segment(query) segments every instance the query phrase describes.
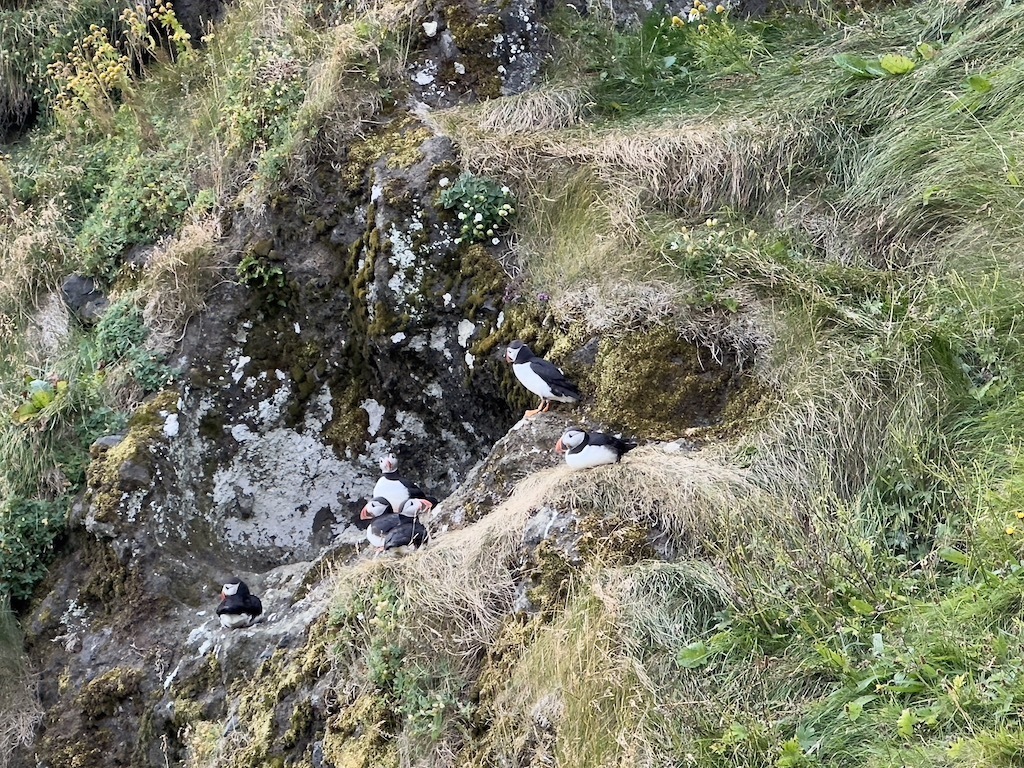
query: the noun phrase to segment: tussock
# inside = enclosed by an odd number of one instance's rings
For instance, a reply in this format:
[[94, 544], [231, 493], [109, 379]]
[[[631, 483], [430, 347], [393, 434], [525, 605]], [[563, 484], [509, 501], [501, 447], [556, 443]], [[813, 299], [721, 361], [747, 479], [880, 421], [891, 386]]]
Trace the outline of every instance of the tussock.
[[563, 129], [577, 126], [584, 116], [587, 108], [587, 93], [581, 86], [557, 85], [527, 91], [510, 97], [487, 101], [475, 109], [477, 113], [474, 118], [475, 127], [479, 130], [506, 137], [542, 130]]
[[29, 672], [25, 655], [21, 648], [21, 638], [14, 618], [5, 600], [0, 600], [0, 768], [6, 768], [16, 747], [30, 744], [34, 734], [35, 727], [42, 715], [36, 694], [36, 683]]
[[518, 560], [525, 523], [531, 512], [549, 496], [552, 490], [568, 480], [569, 470], [562, 467], [534, 474], [518, 486], [510, 498], [473, 526], [437, 536], [428, 548], [414, 556], [390, 562], [385, 565], [402, 589], [405, 604], [416, 608], [407, 619], [407, 627], [419, 644], [416, 652], [428, 658], [451, 656], [459, 658], [463, 664], [472, 664], [479, 650], [493, 642], [512, 606], [515, 596]]
[[143, 293], [148, 299], [143, 311], [144, 320], [151, 332], [146, 344], [155, 351], [168, 354], [179, 339], [184, 327], [192, 316], [205, 308], [205, 298], [209, 290], [222, 275], [227, 266], [227, 258], [218, 247], [219, 225], [215, 219], [210, 218], [186, 225], [178, 235], [158, 245], [148, 263], [143, 281]]

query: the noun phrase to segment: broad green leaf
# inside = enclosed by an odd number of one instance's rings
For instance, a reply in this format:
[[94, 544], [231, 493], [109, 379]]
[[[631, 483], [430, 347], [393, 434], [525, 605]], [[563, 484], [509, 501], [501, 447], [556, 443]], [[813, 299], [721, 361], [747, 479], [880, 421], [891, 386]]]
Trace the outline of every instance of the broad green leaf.
[[709, 660], [709, 649], [703, 641], [698, 641], [687, 646], [680, 651], [678, 655], [678, 663], [684, 668], [689, 669], [698, 668], [706, 664]]
[[938, 554], [941, 559], [954, 564], [962, 566], [966, 566], [968, 563], [968, 556], [964, 553], [954, 548], [947, 547], [940, 550]]
[[882, 635], [881, 633], [874, 633], [872, 636], [872, 652], [875, 657], [881, 657], [884, 653], [884, 645]]
[[910, 738], [913, 734], [913, 729], [916, 722], [916, 718], [913, 712], [910, 708], [905, 708], [897, 720], [897, 730], [900, 736], [906, 738]]
[[866, 704], [875, 699], [877, 695], [865, 695], [857, 698], [847, 703], [845, 707], [845, 711], [847, 716], [850, 721], [856, 721], [861, 715]]
[[915, 65], [912, 59], [900, 54], [885, 54], [879, 59], [880, 66], [888, 73], [894, 75], [900, 75], [905, 74], [913, 70]]
[[874, 607], [869, 603], [859, 598], [852, 598], [849, 602], [850, 608], [858, 614], [865, 616], [873, 615], [875, 611]]
[[1020, 179], [1016, 172], [1011, 168], [1007, 173], [1007, 179], [1011, 186], [1016, 187], [1020, 187], [1021, 183]]
[[826, 646], [820, 644], [815, 646], [815, 649], [822, 658], [832, 666], [838, 669], [845, 671], [849, 670], [849, 660], [843, 655]]
[[837, 54], [833, 56], [833, 61], [841, 68], [857, 76], [870, 78], [875, 77], [884, 76], [885, 72], [881, 68], [877, 61], [871, 61], [855, 54]]
[[977, 74], [967, 77], [967, 85], [969, 89], [979, 94], [984, 94], [990, 92], [993, 87], [991, 81], [983, 75]]
[[937, 54], [936, 49], [930, 44], [926, 42], [921, 42], [916, 48], [917, 52], [924, 60], [929, 61], [933, 59]]

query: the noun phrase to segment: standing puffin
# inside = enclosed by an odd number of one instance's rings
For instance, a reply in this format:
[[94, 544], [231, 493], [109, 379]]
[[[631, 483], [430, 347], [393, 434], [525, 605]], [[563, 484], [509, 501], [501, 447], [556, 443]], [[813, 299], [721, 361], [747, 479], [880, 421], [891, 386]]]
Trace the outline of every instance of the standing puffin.
[[406, 501], [411, 498], [425, 498], [423, 491], [415, 484], [400, 476], [397, 470], [398, 462], [393, 453], [389, 453], [380, 459], [379, 465], [383, 476], [377, 480], [372, 493], [372, 498], [382, 497], [390, 504], [392, 511], [401, 511]]
[[366, 504], [360, 514], [361, 519], [371, 521], [366, 533], [367, 541], [376, 548], [376, 553], [409, 545], [418, 546], [427, 540], [428, 532], [418, 519], [419, 515], [430, 510], [433, 506], [433, 502], [420, 498], [407, 500], [398, 514], [394, 513], [391, 506], [384, 497], [375, 497]]
[[625, 441], [617, 437], [598, 432], [588, 432], [577, 429], [568, 429], [555, 444], [556, 453], [565, 453], [566, 464], [573, 469], [585, 469], [607, 464], [618, 463], [624, 454], [638, 446], [634, 443]]
[[249, 588], [242, 580], [235, 578], [222, 585], [221, 600], [216, 612], [220, 619], [221, 626], [225, 628], [237, 628], [250, 626], [262, 612], [262, 604], [259, 598], [251, 594]]
[[524, 342], [517, 339], [508, 345], [505, 360], [512, 365], [515, 376], [528, 390], [542, 399], [538, 408], [526, 411], [523, 418], [531, 418], [550, 409], [552, 401], [575, 403], [581, 399], [581, 394], [575, 384], [568, 380], [556, 366], [544, 359], [536, 356]]

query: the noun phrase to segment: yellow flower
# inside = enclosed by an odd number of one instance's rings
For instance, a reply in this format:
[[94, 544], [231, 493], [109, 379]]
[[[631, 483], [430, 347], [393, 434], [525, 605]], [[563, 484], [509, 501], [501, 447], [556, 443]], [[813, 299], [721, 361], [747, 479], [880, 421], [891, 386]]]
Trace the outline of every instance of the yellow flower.
[[1011, 536], [1015, 534], [1017, 530], [1014, 525], [1009, 525], [1004, 529], [1006, 534]]
[[726, 10], [726, 9], [723, 5], [719, 4], [716, 8], [716, 13], [723, 14]]
[[686, 22], [678, 16], [673, 16], [671, 20], [672, 26], [677, 27], [685, 27]]
[[1017, 519], [1022, 520], [1024, 520], [1024, 511], [1017, 511], [1016, 514]]
[[698, 32], [703, 33], [707, 32], [708, 28], [709, 27], [705, 24], [700, 24], [698, 27]]

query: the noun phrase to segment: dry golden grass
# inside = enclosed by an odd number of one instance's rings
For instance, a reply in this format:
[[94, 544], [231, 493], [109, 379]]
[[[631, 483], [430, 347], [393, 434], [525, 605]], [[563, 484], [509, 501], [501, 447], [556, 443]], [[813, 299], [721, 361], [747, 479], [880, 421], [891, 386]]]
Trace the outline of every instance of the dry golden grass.
[[218, 247], [219, 225], [214, 217], [187, 224], [178, 235], [159, 244], [146, 268], [142, 283], [142, 292], [148, 298], [142, 315], [150, 332], [147, 344], [157, 352], [168, 353], [179, 339], [190, 317], [205, 309], [205, 297], [212, 286], [224, 277], [228, 262], [227, 255]]
[[16, 203], [6, 205], [0, 216], [0, 310], [18, 324], [35, 308], [35, 301], [41, 293], [54, 289], [67, 268], [71, 247], [63, 228], [63, 214], [56, 204], [51, 201], [40, 208], [25, 208]]
[[27, 660], [22, 650], [20, 633], [5, 601], [0, 601], [0, 768], [6, 768], [16, 748], [30, 744], [34, 736], [35, 727], [43, 714], [37, 700], [36, 682], [28, 668]]

